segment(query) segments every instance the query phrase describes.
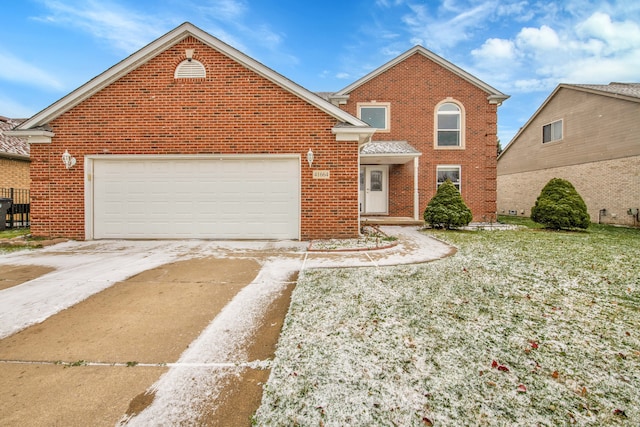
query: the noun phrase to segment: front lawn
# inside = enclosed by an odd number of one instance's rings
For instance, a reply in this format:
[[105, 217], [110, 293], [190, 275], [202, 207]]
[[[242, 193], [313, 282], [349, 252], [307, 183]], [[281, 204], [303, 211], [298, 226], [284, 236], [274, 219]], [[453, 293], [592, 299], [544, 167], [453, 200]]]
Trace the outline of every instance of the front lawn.
[[20, 245], [21, 246], [12, 245], [5, 242], [9, 239], [13, 239], [14, 238], [28, 235], [30, 232], [30, 228], [17, 228], [13, 229], [7, 229], [0, 231], [0, 254], [3, 253], [12, 252], [25, 249], [25, 247]]
[[530, 228], [508, 231], [428, 232], [460, 249], [454, 257], [422, 265], [379, 268], [307, 270], [295, 288], [262, 404], [253, 420], [256, 425], [346, 426], [377, 425], [419, 426], [484, 425], [639, 425], [640, 417], [640, 230], [599, 226], [592, 226], [587, 232], [552, 232]]

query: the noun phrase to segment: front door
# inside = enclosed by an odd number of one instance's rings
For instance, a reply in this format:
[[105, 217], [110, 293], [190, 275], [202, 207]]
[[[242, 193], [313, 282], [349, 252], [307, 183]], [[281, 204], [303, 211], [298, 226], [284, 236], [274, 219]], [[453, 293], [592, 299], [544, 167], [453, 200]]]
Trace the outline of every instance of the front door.
[[388, 165], [367, 165], [360, 167], [360, 212], [364, 214], [388, 214]]

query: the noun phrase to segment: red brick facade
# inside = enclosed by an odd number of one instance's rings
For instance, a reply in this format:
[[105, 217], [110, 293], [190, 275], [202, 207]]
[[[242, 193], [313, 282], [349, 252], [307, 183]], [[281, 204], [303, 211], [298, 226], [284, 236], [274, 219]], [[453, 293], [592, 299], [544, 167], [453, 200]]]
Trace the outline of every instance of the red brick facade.
[[[441, 165], [459, 165], [461, 169], [461, 195], [473, 213], [474, 221], [484, 221], [495, 220], [496, 207], [497, 104], [489, 102], [487, 92], [419, 53], [415, 53], [352, 90], [346, 104], [340, 107], [357, 117], [357, 104], [363, 102], [390, 103], [390, 132], [376, 132], [373, 136], [373, 141], [406, 141], [423, 154], [419, 158], [419, 206], [420, 216], [437, 190], [436, 166]], [[434, 149], [436, 106], [448, 98], [461, 105], [464, 111], [464, 149]], [[389, 173], [389, 216], [413, 217], [414, 178], [413, 161], [403, 165], [391, 165]]]
[[[32, 169], [32, 233], [39, 236], [63, 236], [78, 239], [85, 239], [84, 186], [83, 158], [88, 154], [300, 154], [303, 160], [311, 147], [315, 154], [314, 169], [330, 170], [330, 180], [312, 180], [312, 172], [306, 161], [301, 161], [301, 239], [358, 236], [358, 141], [338, 142], [331, 129], [338, 123], [336, 119], [251, 70], [192, 37], [188, 37], [104, 88], [48, 123], [55, 134], [50, 144], [33, 144], [31, 149]], [[206, 67], [206, 79], [173, 79], [176, 66], [185, 59], [185, 49], [194, 49], [194, 58]], [[59, 158], [67, 149], [79, 162], [74, 168], [66, 170]]]
[[[77, 239], [93, 238], [91, 227], [93, 189], [90, 172], [84, 169], [86, 156], [129, 155], [300, 155], [300, 239], [356, 237], [359, 233], [359, 145], [367, 141], [374, 129], [356, 118], [358, 102], [384, 102], [390, 104], [390, 132], [375, 132], [373, 139], [379, 141], [405, 141], [422, 153], [419, 159], [419, 212], [423, 210], [436, 191], [438, 165], [460, 166], [462, 195], [477, 221], [493, 219], [496, 211], [496, 105], [506, 96], [422, 48], [416, 47], [349, 87], [350, 92], [333, 94], [330, 99], [348, 95], [348, 102], [339, 108], [290, 81], [186, 22], [19, 126], [13, 135], [28, 138], [31, 143], [31, 211], [32, 233], [37, 236], [62, 236]], [[414, 166], [411, 162], [389, 167], [389, 216], [414, 217]], [[456, 101], [463, 111], [463, 147], [458, 149], [434, 149], [436, 105], [448, 99]], [[189, 56], [205, 67], [206, 77], [174, 78], [175, 68]], [[67, 170], [60, 159], [66, 149], [77, 161], [75, 167]], [[313, 179], [313, 170], [329, 171], [330, 179]], [[305, 160], [309, 148], [314, 154], [313, 168]]]

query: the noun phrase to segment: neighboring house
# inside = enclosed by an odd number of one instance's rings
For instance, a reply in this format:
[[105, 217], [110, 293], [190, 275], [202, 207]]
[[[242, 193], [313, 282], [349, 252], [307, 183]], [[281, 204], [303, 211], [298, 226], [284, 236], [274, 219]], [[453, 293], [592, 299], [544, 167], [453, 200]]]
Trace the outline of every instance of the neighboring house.
[[421, 219], [424, 210], [442, 182], [449, 179], [455, 184], [472, 213], [475, 221], [495, 221], [496, 214], [497, 109], [507, 96], [454, 65], [424, 48], [416, 46], [338, 92], [327, 96], [329, 100], [377, 129], [370, 142], [365, 144], [360, 153], [360, 211], [364, 216], [383, 215]]
[[[417, 218], [435, 192], [437, 178], [451, 177], [460, 187], [477, 219], [495, 212], [496, 107], [506, 96], [422, 48], [415, 48], [327, 100], [298, 85], [187, 22], [138, 51], [18, 126], [10, 135], [23, 137], [30, 142], [32, 183], [31, 230], [34, 235], [63, 236], [79, 239], [125, 238], [211, 238], [300, 239], [356, 237], [360, 230], [360, 207], [363, 212]], [[358, 109], [358, 105], [377, 101], [386, 105], [385, 128], [379, 129], [379, 109]], [[359, 193], [359, 171], [371, 192], [381, 189], [386, 198], [368, 199]], [[395, 75], [408, 80], [395, 81], [396, 93], [376, 87], [376, 83]]]
[[10, 130], [24, 121], [24, 119], [12, 119], [0, 116], [0, 188], [30, 189], [30, 178], [29, 171], [30, 165], [29, 146], [25, 140], [14, 136], [6, 135], [5, 132]]
[[626, 225], [639, 225], [640, 193], [640, 83], [612, 83], [608, 85], [561, 84], [556, 88], [507, 146], [498, 158], [498, 213], [529, 216], [530, 210], [545, 184], [554, 177], [566, 179], [571, 182], [585, 201], [592, 222]]

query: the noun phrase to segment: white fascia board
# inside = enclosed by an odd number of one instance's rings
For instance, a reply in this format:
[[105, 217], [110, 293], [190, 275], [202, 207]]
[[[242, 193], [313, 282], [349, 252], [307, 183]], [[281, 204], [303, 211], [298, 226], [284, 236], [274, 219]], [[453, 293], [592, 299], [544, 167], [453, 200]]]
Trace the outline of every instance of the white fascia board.
[[330, 115], [339, 120], [357, 126], [366, 126], [365, 123], [310, 91], [300, 86], [250, 57], [202, 30], [190, 23], [186, 22], [128, 57], [43, 110], [21, 124], [15, 129], [27, 129], [44, 125], [72, 108], [129, 72], [143, 64], [167, 49], [183, 40], [189, 36], [193, 36], [218, 51], [264, 77]]
[[358, 141], [360, 145], [369, 142], [372, 136], [376, 131], [377, 129], [369, 126], [365, 124], [365, 126], [345, 126], [344, 124], [340, 124], [332, 128], [332, 133], [336, 135], [336, 141]]
[[51, 140], [55, 133], [48, 131], [40, 129], [29, 129], [25, 130], [20, 130], [2, 131], [6, 135], [11, 136], [19, 138], [26, 140], [29, 144], [38, 143], [51, 143]]
[[348, 94], [361, 85], [374, 78], [416, 53], [419, 53], [464, 79], [490, 94], [489, 101], [493, 103], [499, 103], [509, 98], [509, 95], [504, 94], [491, 86], [448, 61], [432, 52], [421, 46], [417, 45], [361, 78], [355, 82], [334, 94], [334, 96], [339, 96]]

